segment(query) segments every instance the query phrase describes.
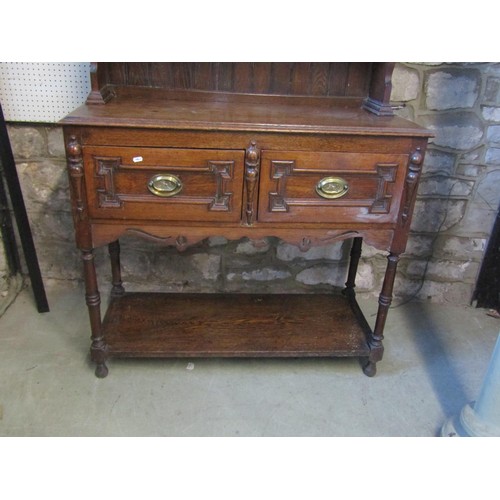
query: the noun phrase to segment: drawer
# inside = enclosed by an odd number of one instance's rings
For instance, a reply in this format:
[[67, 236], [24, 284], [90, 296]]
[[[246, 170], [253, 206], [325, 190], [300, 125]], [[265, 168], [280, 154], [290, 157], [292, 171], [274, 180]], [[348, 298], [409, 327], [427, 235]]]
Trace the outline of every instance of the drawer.
[[261, 173], [258, 220], [265, 222], [332, 222], [336, 223], [349, 222], [367, 222], [390, 223], [396, 222], [398, 214], [408, 155], [392, 154], [287, 151], [283, 152], [267, 150], [261, 153]]
[[89, 204], [89, 214], [91, 218], [183, 221], [239, 221], [241, 217], [241, 204], [243, 184], [243, 174], [244, 150], [178, 149], [90, 146], [85, 146], [83, 150], [87, 196]]

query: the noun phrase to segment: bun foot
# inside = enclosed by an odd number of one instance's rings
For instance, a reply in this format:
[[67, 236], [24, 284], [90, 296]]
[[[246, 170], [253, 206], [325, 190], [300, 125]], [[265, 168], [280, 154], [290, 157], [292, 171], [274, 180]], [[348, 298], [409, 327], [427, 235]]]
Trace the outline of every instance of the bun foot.
[[362, 369], [365, 375], [369, 377], [371, 377], [375, 376], [376, 372], [376, 363], [369, 360], [365, 358], [362, 358], [361, 361]]
[[108, 374], [108, 370], [107, 366], [103, 363], [101, 364], [97, 364], [95, 372], [96, 377], [101, 378], [105, 378]]

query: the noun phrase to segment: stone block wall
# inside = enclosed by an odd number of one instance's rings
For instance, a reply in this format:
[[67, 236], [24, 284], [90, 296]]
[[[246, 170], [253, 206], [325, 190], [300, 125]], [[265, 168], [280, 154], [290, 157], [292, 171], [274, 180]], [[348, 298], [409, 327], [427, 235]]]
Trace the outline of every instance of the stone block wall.
[[420, 64], [406, 63], [397, 65], [395, 69], [392, 99], [405, 105], [398, 113], [432, 129], [435, 136], [430, 142], [424, 166], [408, 249], [401, 263], [398, 277], [401, 289], [408, 293], [415, 292], [418, 298], [441, 302], [468, 304], [472, 295], [482, 259], [500, 202], [500, 63], [464, 64], [426, 63]]
[[[396, 289], [396, 303], [411, 298], [468, 305], [500, 200], [500, 64], [398, 63], [394, 72], [392, 100], [402, 105], [398, 113], [432, 129], [434, 133], [426, 158], [408, 248], [399, 265]], [[208, 239], [180, 254], [174, 248], [164, 247], [142, 240], [127, 237], [121, 240], [123, 275], [127, 288], [185, 291], [268, 291], [313, 292], [344, 285], [350, 242], [342, 242], [301, 252], [295, 247], [277, 239], [228, 241], [220, 237]], [[82, 278], [80, 259], [74, 245], [72, 221], [69, 206], [69, 191], [61, 130], [56, 125], [34, 124], [9, 124], [9, 132], [45, 283], [49, 286], [61, 282], [77, 284]], [[386, 265], [385, 253], [365, 245], [359, 269], [357, 291], [378, 295]], [[100, 286], [103, 291], [109, 290], [109, 265], [105, 249], [97, 249], [96, 258], [100, 271]]]

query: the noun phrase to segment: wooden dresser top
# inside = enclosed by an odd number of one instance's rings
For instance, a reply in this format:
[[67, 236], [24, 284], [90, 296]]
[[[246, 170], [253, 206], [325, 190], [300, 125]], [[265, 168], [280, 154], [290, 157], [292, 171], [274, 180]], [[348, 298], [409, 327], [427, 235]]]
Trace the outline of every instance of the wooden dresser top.
[[114, 97], [104, 105], [83, 105], [59, 122], [64, 125], [80, 125], [177, 129], [233, 131], [277, 131], [281, 132], [399, 136], [406, 135], [428, 137], [432, 135], [428, 130], [414, 123], [396, 116], [377, 116], [363, 109], [359, 98], [333, 100], [320, 97], [280, 96], [219, 93], [200, 91], [171, 91], [160, 89], [123, 87], [116, 89]]

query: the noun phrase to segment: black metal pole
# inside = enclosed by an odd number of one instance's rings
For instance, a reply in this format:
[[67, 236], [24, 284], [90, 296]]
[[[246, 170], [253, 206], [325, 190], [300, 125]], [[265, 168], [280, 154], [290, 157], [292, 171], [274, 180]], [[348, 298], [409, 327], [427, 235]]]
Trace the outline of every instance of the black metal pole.
[[20, 260], [12, 222], [11, 214], [8, 203], [8, 199], [3, 176], [3, 169], [0, 161], [0, 228], [5, 251], [6, 258], [9, 270], [10, 276], [16, 275], [21, 269]]
[[484, 308], [491, 308], [496, 309], [500, 314], [500, 207], [499, 207], [483, 260], [473, 296], [473, 300], [477, 300], [477, 307]]
[[24, 201], [18, 177], [15, 163], [1, 104], [0, 105], [0, 159], [2, 164], [9, 193], [25, 258], [34, 294], [38, 312], [48, 312], [49, 308], [42, 279], [36, 252]]

